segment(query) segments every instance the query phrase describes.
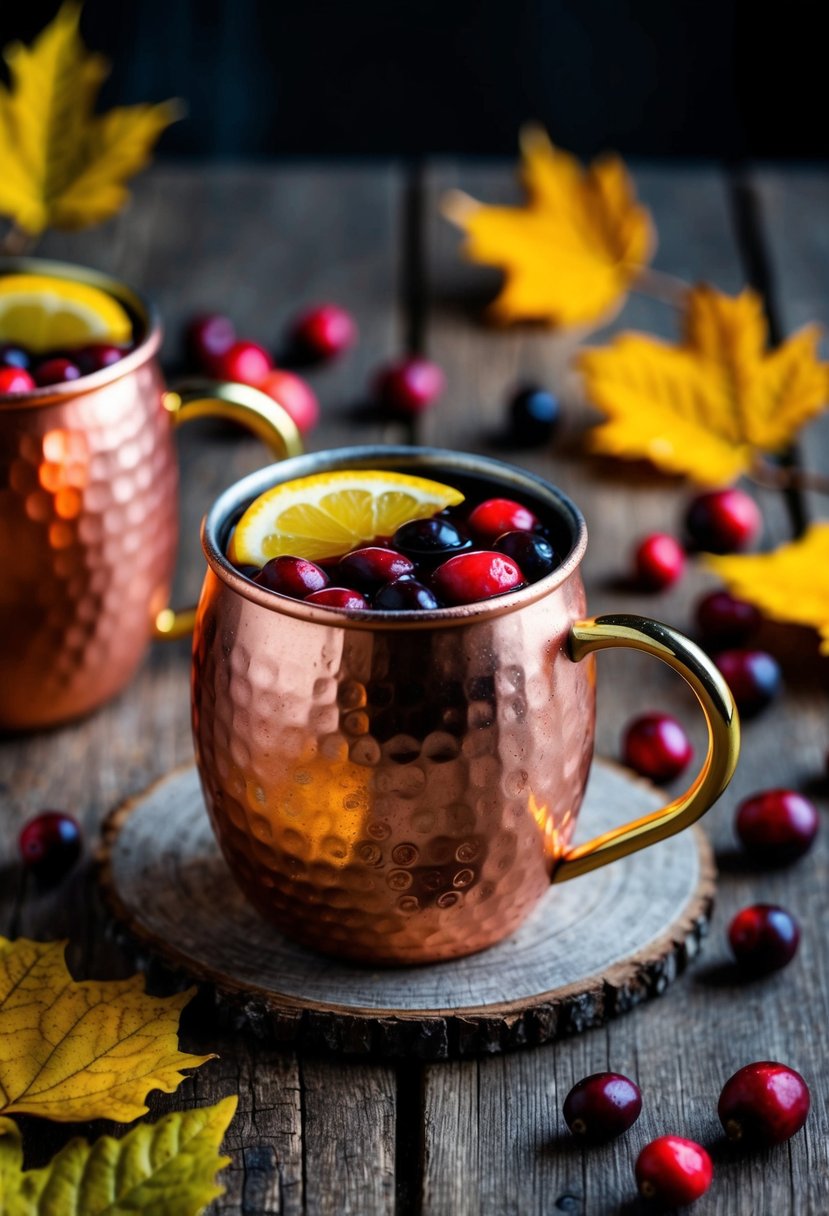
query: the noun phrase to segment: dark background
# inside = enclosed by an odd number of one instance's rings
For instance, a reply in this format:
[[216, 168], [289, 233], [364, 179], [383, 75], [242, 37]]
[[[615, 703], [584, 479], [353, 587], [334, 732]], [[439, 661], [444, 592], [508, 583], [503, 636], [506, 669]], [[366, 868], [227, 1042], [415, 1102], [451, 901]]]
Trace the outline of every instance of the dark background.
[[[113, 59], [113, 76], [104, 89], [102, 104], [183, 97], [190, 116], [165, 135], [166, 151], [207, 155], [419, 155], [427, 153], [515, 153], [517, 127], [529, 118], [543, 120], [555, 142], [587, 156], [610, 146], [625, 153], [741, 159], [751, 156], [824, 157], [828, 150], [822, 3], [751, 4], [738, 0], [294, 0], [87, 0], [81, 25], [88, 44]], [[57, 10], [55, 0], [0, 0], [0, 42], [31, 37]]]

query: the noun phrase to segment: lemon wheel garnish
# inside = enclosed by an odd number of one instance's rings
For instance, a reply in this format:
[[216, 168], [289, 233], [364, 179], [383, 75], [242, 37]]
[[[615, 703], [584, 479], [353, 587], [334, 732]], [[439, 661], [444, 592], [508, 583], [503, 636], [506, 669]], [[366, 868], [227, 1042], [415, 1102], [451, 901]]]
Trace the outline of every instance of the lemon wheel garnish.
[[11, 274], [0, 277], [0, 340], [21, 345], [36, 353], [59, 349], [70, 349], [94, 343], [126, 344], [132, 338], [132, 324], [128, 314], [121, 304], [100, 288], [73, 280], [34, 274]]
[[255, 500], [240, 519], [229, 547], [229, 558], [236, 563], [261, 566], [274, 557], [288, 555], [313, 560], [341, 555], [358, 545], [393, 533], [404, 523], [431, 516], [447, 507], [459, 504], [464, 496], [452, 487], [428, 479], [386, 471], [356, 470], [317, 474], [278, 485]]

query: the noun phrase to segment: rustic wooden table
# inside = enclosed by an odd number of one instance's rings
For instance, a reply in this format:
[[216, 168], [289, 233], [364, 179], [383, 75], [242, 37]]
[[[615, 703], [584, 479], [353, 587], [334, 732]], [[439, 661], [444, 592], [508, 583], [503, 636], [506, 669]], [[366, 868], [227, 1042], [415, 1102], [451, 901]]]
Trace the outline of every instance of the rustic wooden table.
[[[352, 1061], [294, 1054], [221, 1027], [204, 1000], [185, 1020], [185, 1048], [221, 1053], [172, 1096], [156, 1098], [154, 1113], [238, 1092], [241, 1103], [228, 1137], [227, 1191], [210, 1212], [452, 1216], [638, 1212], [631, 1167], [642, 1142], [670, 1130], [714, 1146], [716, 1184], [695, 1210], [703, 1214], [824, 1214], [829, 1206], [829, 1086], [825, 1050], [829, 981], [825, 932], [829, 832], [794, 870], [762, 875], [738, 865], [730, 824], [737, 799], [763, 787], [791, 786], [826, 795], [819, 782], [829, 739], [826, 665], [806, 631], [777, 630], [773, 639], [786, 667], [786, 695], [748, 729], [734, 785], [705, 821], [721, 864], [718, 907], [702, 959], [661, 998], [606, 1026], [548, 1047], [468, 1061], [429, 1064]], [[506, 392], [519, 379], [555, 385], [568, 405], [568, 428], [552, 452], [516, 454], [578, 499], [592, 533], [585, 573], [592, 610], [642, 611], [688, 629], [693, 602], [709, 582], [696, 571], [662, 597], [645, 597], [622, 585], [632, 539], [652, 529], [676, 529], [686, 490], [661, 478], [584, 462], [569, 440], [583, 423], [576, 390], [566, 374], [566, 343], [537, 331], [492, 332], [481, 325], [477, 312], [496, 278], [457, 259], [457, 236], [437, 214], [437, 196], [451, 184], [493, 201], [515, 196], [509, 166], [440, 163], [409, 173], [395, 166], [210, 168], [159, 166], [139, 181], [133, 206], [118, 221], [96, 232], [46, 241], [43, 251], [111, 271], [156, 298], [167, 323], [166, 360], [175, 365], [181, 321], [196, 309], [226, 308], [244, 333], [270, 344], [299, 304], [329, 298], [350, 306], [360, 322], [361, 345], [341, 363], [311, 376], [325, 409], [313, 446], [415, 437], [363, 418], [359, 401], [375, 365], [407, 348], [425, 350], [447, 369], [449, 393], [415, 438], [463, 449], [494, 450]], [[15, 865], [15, 829], [40, 807], [63, 806], [82, 817], [91, 843], [104, 812], [192, 755], [188, 711], [188, 645], [155, 645], [129, 691], [91, 719], [59, 730], [1, 741], [0, 933], [70, 938], [69, 959], [77, 974], [114, 977], [133, 965], [109, 933], [89, 866], [51, 895], [27, 888]], [[737, 180], [711, 168], [640, 168], [635, 176], [661, 233], [657, 266], [689, 280], [708, 279], [731, 291], [750, 280], [768, 292], [773, 330], [786, 332], [810, 319], [829, 320], [829, 173], [763, 170]], [[813, 1112], [805, 1132], [775, 1151], [740, 1160], [719, 1144], [715, 1104], [722, 1082], [742, 1063], [779, 1059], [803, 1071], [813, 1089]], [[181, 595], [195, 595], [203, 564], [197, 542], [199, 516], [217, 491], [262, 460], [256, 443], [210, 429], [181, 436], [184, 477]], [[680, 681], [660, 665], [630, 654], [609, 654], [600, 661], [599, 752], [615, 756], [622, 725], [635, 712], [660, 707], [682, 715], [701, 744], [701, 724]], [[645, 1110], [633, 1133], [610, 1147], [582, 1153], [566, 1136], [559, 1107], [576, 1079], [608, 1066], [636, 1077], [645, 1093]], [[724, 928], [736, 908], [759, 899], [791, 907], [804, 926], [800, 955], [788, 970], [763, 982], [737, 986], [728, 972]], [[619, 324], [671, 335], [677, 320], [665, 305], [633, 296]], [[792, 508], [826, 515], [819, 500], [790, 503], [763, 493], [769, 541], [790, 536]], [[829, 418], [809, 428], [800, 451], [806, 465], [828, 467]], [[37, 1162], [47, 1158], [68, 1130], [29, 1122]]]

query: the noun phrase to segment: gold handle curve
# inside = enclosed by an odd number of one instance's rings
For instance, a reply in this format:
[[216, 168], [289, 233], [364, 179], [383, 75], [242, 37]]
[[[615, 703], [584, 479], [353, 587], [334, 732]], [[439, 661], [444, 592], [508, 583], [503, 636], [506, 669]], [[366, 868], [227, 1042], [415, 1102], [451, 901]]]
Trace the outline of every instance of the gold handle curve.
[[708, 729], [708, 751], [701, 770], [688, 790], [661, 809], [568, 850], [553, 872], [552, 883], [563, 882], [616, 860], [673, 835], [691, 825], [709, 809], [726, 787], [735, 769], [739, 753], [740, 737], [739, 718], [730, 689], [715, 665], [697, 645], [669, 626], [636, 615], [615, 614], [574, 622], [569, 637], [569, 655], [575, 662], [596, 651], [613, 647], [628, 647], [646, 652], [664, 661], [683, 677], [695, 693], [705, 716]]
[[[201, 418], [219, 418], [243, 425], [264, 442], [278, 460], [303, 453], [303, 444], [298, 428], [284, 407], [263, 392], [250, 386], [229, 382], [216, 382], [205, 380], [189, 380], [164, 393], [163, 406], [170, 414], [173, 427]], [[179, 610], [168, 607], [158, 613], [153, 623], [153, 635], [156, 639], [171, 640], [185, 636], [192, 632], [196, 613], [195, 607]]]

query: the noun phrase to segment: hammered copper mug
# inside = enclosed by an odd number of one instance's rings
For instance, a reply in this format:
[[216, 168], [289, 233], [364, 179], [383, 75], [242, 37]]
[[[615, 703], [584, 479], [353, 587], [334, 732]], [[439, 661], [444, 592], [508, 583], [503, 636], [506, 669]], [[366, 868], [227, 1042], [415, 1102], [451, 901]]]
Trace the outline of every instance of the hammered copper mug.
[[73, 382], [0, 397], [0, 730], [48, 726], [92, 710], [120, 691], [132, 676], [152, 636], [180, 636], [192, 627], [193, 612], [176, 613], [167, 607], [177, 541], [177, 468], [173, 440], [173, 428], [192, 418], [217, 415], [247, 425], [279, 456], [301, 451], [297, 430], [286, 413], [265, 395], [242, 385], [197, 383], [168, 392], [156, 358], [162, 331], [154, 309], [128, 288], [109, 277], [78, 267], [36, 259], [10, 259], [0, 262], [0, 273], [40, 273], [96, 285], [120, 301], [131, 315], [139, 338], [134, 349], [116, 364]]
[[[588, 538], [581, 513], [560, 491], [536, 476], [490, 459], [432, 449], [364, 447], [303, 456], [249, 476], [220, 496], [205, 520], [201, 536], [208, 564], [194, 631], [193, 726], [198, 769], [214, 832], [240, 888], [260, 912], [288, 936], [321, 951], [369, 963], [418, 963], [453, 958], [483, 949], [513, 932], [548, 888], [681, 831], [702, 815], [725, 788], [736, 765], [740, 728], [730, 691], [713, 664], [695, 644], [655, 620], [625, 615], [587, 619], [580, 569]], [[370, 468], [412, 471], [467, 489], [518, 497], [550, 522], [563, 563], [541, 581], [499, 598], [430, 612], [349, 612], [334, 610], [273, 594], [241, 576], [224, 555], [232, 527], [249, 502], [276, 483], [328, 470]], [[710, 746], [701, 771], [687, 792], [656, 812], [574, 848], [570, 845], [592, 758], [595, 714], [593, 651], [620, 645], [647, 652], [675, 668], [694, 690], [707, 720]]]

